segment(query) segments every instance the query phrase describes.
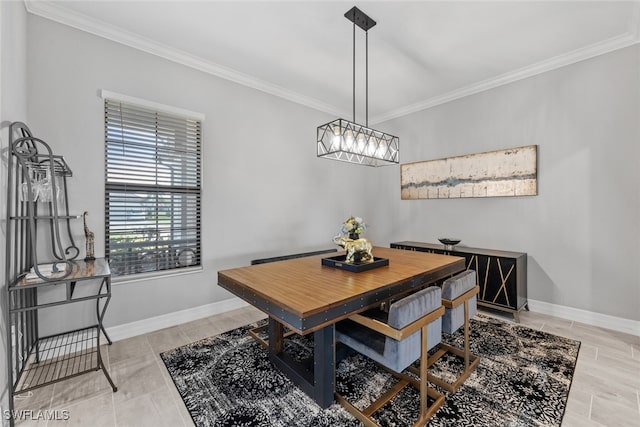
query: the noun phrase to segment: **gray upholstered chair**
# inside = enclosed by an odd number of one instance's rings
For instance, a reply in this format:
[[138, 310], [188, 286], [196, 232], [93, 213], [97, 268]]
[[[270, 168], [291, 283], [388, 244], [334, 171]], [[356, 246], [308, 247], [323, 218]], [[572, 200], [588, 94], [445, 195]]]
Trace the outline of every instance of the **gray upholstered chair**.
[[445, 308], [445, 313], [442, 320], [442, 332], [446, 334], [454, 334], [460, 327], [464, 327], [464, 348], [461, 349], [441, 342], [437, 351], [429, 360], [429, 367], [447, 353], [453, 354], [464, 361], [463, 370], [453, 382], [447, 382], [440, 378], [429, 375], [428, 379], [435, 384], [450, 392], [455, 392], [470, 375], [479, 363], [479, 356], [471, 354], [469, 333], [470, 325], [470, 319], [477, 313], [477, 296], [479, 289], [476, 283], [476, 271], [468, 270], [445, 281], [442, 286], [442, 303]]
[[[371, 359], [392, 371], [400, 380], [397, 386], [366, 408], [360, 411], [343, 396], [336, 392], [336, 397], [342, 405], [367, 426], [378, 426], [371, 416], [406, 386], [411, 384], [420, 391], [420, 412], [416, 425], [423, 426], [444, 403], [444, 396], [433, 388], [429, 388], [427, 380], [428, 350], [441, 342], [441, 317], [445, 311], [441, 301], [441, 289], [437, 287], [429, 287], [394, 302], [390, 305], [388, 313], [377, 309], [373, 309], [340, 322], [336, 326], [336, 340]], [[419, 381], [401, 372], [419, 359], [421, 364]], [[427, 407], [428, 396], [435, 401]]]

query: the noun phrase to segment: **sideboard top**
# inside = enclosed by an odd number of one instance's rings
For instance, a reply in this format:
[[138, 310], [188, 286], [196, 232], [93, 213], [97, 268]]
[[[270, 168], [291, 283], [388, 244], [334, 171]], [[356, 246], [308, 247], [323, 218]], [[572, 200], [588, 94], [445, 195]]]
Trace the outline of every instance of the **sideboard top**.
[[[455, 245], [452, 250], [446, 250], [452, 254], [463, 253], [508, 258], [518, 258], [522, 256], [526, 257], [527, 253], [518, 252], [497, 250], [477, 248]], [[445, 250], [444, 245], [441, 244], [412, 241], [402, 241], [400, 242], [396, 242], [390, 243], [391, 247], [400, 246], [412, 247], [430, 249], [434, 249], [443, 251]]]

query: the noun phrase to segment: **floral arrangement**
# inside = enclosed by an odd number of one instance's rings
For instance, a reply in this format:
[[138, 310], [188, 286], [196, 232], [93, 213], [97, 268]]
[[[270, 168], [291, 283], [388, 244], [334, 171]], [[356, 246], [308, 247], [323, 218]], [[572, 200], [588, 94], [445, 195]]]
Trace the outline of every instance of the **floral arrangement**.
[[359, 235], [363, 233], [366, 228], [366, 223], [365, 225], [363, 218], [351, 216], [345, 220], [342, 226], [341, 230], [343, 234], [357, 234]]

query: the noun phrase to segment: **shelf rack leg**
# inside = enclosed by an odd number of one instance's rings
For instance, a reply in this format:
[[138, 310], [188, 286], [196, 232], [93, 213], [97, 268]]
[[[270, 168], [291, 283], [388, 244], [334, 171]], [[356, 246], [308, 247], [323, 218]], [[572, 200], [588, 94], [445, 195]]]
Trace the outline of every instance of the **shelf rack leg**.
[[111, 298], [111, 293], [110, 278], [104, 278], [97, 293], [102, 294], [102, 289], [106, 284], [106, 298], [102, 310], [100, 310], [100, 302], [101, 298], [96, 299], [96, 313], [99, 327], [97, 333], [97, 353], [99, 365], [112, 388], [113, 392], [117, 392], [117, 388], [107, 371], [101, 356], [100, 343], [100, 332], [104, 333], [109, 345], [112, 345], [112, 342], [104, 327], [103, 322], [107, 307]]

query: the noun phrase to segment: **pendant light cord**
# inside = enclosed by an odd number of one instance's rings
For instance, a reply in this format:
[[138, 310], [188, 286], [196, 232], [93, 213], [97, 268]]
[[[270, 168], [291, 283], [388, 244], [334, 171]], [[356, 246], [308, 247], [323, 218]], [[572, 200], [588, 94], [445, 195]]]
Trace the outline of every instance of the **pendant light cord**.
[[[355, 17], [353, 20], [353, 80], [352, 86], [353, 94], [353, 123], [356, 123], [356, 28]], [[368, 127], [368, 30], [365, 30], [365, 126]]]
[[356, 62], [355, 55], [356, 55], [355, 50], [356, 49], [355, 42], [355, 21], [354, 19], [353, 28], [353, 88], [352, 86], [353, 92], [353, 121], [355, 124], [356, 120], [356, 100], [355, 102], [356, 97], [355, 80], [356, 75], [355, 66]]

